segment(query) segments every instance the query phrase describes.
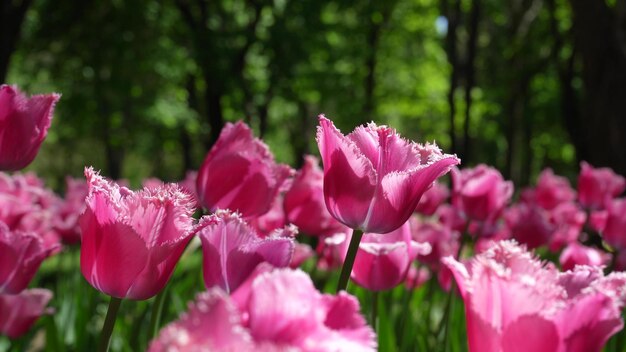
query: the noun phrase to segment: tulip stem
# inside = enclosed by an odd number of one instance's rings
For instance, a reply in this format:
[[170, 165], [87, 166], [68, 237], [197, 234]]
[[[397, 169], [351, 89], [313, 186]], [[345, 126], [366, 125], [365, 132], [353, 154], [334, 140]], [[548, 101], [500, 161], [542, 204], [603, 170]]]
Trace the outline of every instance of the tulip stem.
[[150, 323], [150, 330], [151, 338], [153, 338], [157, 335], [159, 328], [163, 310], [166, 293], [168, 285], [156, 296], [152, 306], [152, 311]]
[[348, 250], [341, 272], [339, 280], [337, 290], [337, 294], [342, 290], [346, 290], [347, 286], [351, 273], [354, 262], [359, 246], [361, 239], [363, 235], [363, 231], [354, 228]]
[[375, 333], [378, 329], [377, 323], [378, 303], [378, 298], [379, 296], [378, 291], [372, 291], [372, 303], [371, 320], [371, 324]]
[[98, 346], [98, 352], [104, 352], [108, 351], [110, 344], [111, 335], [115, 324], [117, 314], [122, 300], [121, 298], [111, 297], [106, 316], [104, 324], [102, 329]]

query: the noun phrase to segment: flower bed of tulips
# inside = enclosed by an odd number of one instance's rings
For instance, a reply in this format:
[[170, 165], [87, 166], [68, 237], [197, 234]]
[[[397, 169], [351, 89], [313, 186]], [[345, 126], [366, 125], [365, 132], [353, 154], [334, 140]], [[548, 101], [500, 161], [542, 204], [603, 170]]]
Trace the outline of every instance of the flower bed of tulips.
[[485, 165], [459, 169], [462, 161], [432, 145], [403, 140], [392, 127], [369, 124], [344, 135], [322, 114], [316, 135], [321, 159], [308, 155], [299, 171], [275, 162], [271, 151], [243, 122], [227, 123], [199, 169], [176, 184], [148, 178], [141, 189], [133, 190], [86, 165], [83, 179], [68, 179], [65, 195], [56, 195], [35, 174], [18, 172], [33, 160], [48, 130], [59, 94], [28, 97], [15, 86], [0, 86], [0, 170], [0, 233], [0, 351], [376, 351], [626, 351], [622, 312], [626, 297], [626, 201], [620, 197], [626, 188], [626, 179], [610, 170], [582, 163], [576, 187], [547, 168], [540, 174], [534, 187], [518, 191], [495, 169]]

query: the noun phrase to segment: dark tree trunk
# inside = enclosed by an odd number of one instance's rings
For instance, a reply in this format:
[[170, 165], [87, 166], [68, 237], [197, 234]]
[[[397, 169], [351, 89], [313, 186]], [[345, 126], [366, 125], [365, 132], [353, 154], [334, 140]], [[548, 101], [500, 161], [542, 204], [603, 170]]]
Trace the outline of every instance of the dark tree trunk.
[[475, 61], [477, 50], [478, 27], [480, 15], [480, 0], [473, 0], [470, 12], [469, 27], [469, 37], [467, 43], [466, 78], [465, 93], [465, 113], [463, 131], [463, 148], [461, 154], [461, 159], [468, 163], [471, 159], [471, 154], [470, 150], [471, 146], [470, 128], [472, 100], [471, 92], [475, 85]]
[[10, 63], [11, 57], [15, 49], [16, 45], [21, 33], [22, 25], [26, 13], [33, 0], [23, 0], [19, 1], [9, 0], [0, 0], [0, 84], [5, 83]]
[[620, 1], [612, 9], [603, 1], [570, 0], [573, 13], [573, 34], [578, 56], [582, 63], [583, 93], [581, 103], [581, 112], [579, 116], [574, 115], [569, 117], [571, 137], [576, 149], [579, 159], [588, 161], [595, 166], [609, 166], [621, 174], [626, 174], [626, 88], [626, 41], [624, 40], [626, 27], [623, 5]]
[[451, 72], [449, 80], [449, 89], [447, 98], [449, 109], [449, 127], [450, 149], [452, 153], [458, 153], [455, 118], [456, 114], [455, 93], [458, 86], [460, 71], [458, 54], [457, 49], [457, 29], [459, 25], [461, 13], [461, 0], [453, 0], [453, 4], [452, 8], [449, 7], [448, 0], [443, 0], [442, 12], [448, 21], [448, 27], [445, 41], [445, 45], [448, 61], [451, 66]]

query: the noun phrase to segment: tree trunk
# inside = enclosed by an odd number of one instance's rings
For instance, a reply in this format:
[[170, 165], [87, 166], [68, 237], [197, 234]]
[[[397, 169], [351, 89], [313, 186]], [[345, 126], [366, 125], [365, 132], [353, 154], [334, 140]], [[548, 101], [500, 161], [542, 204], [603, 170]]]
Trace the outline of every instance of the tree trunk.
[[22, 25], [25, 15], [32, 2], [31, 0], [23, 0], [19, 1], [7, 0], [0, 0], [0, 84], [5, 83], [9, 68], [11, 57], [15, 49], [16, 45], [21, 33]]
[[604, 1], [570, 0], [573, 13], [573, 29], [574, 41], [582, 66], [583, 91], [580, 116], [570, 116], [570, 131], [577, 131], [581, 133], [571, 135], [579, 159], [588, 161], [595, 166], [609, 166], [622, 175], [626, 173], [626, 120], [624, 111], [626, 107], [626, 43], [624, 39], [625, 25], [623, 6], [617, 3], [614, 8], [609, 8]]

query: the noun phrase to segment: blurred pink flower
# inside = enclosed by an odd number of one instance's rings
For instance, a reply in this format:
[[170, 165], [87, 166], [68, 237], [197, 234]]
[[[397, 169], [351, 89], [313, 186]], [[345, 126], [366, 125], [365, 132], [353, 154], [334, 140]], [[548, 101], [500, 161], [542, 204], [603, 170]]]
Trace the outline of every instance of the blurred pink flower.
[[294, 252], [293, 256], [289, 265], [290, 268], [295, 269], [299, 267], [307, 260], [315, 255], [314, 251], [309, 245], [301, 243], [296, 242], [295, 245]]
[[549, 221], [545, 210], [535, 205], [526, 204], [521, 202], [514, 205], [507, 209], [505, 213], [505, 219], [512, 238], [531, 249], [548, 244], [555, 229]]
[[55, 248], [46, 248], [43, 239], [32, 232], [12, 231], [4, 224], [0, 222], [0, 294], [17, 294], [26, 288], [36, 273], [44, 259], [48, 257]]
[[303, 166], [296, 175], [291, 187], [285, 195], [284, 202], [284, 207], [289, 221], [297, 226], [305, 234], [313, 236], [321, 236], [333, 233], [345, 226], [340, 223], [329, 213], [324, 200], [323, 181], [324, 175], [318, 164], [318, 159], [311, 155], [307, 155]]
[[217, 286], [229, 293], [235, 290], [250, 275], [257, 265], [263, 262], [267, 262], [277, 267], [284, 267], [288, 266], [292, 258], [294, 250], [294, 237], [297, 231], [293, 226], [278, 230], [263, 239], [238, 214], [220, 210], [213, 215], [205, 216], [201, 219], [196, 231], [202, 241], [203, 259], [203, 274], [206, 288]]
[[428, 216], [432, 215], [436, 212], [440, 205], [442, 205], [450, 195], [448, 188], [445, 184], [439, 182], [435, 182], [430, 189], [427, 190], [423, 195], [415, 210], [415, 212]]
[[499, 217], [502, 211], [513, 194], [513, 185], [511, 181], [505, 181], [500, 172], [492, 167], [481, 164], [473, 168], [467, 168], [459, 171], [455, 167], [452, 172], [452, 182], [453, 186], [452, 199], [452, 204], [462, 210], [469, 219], [481, 221], [493, 220], [495, 218]]
[[283, 208], [283, 196], [279, 194], [275, 198], [269, 211], [262, 215], [247, 219], [248, 224], [256, 230], [261, 237], [265, 237], [274, 231], [283, 227], [287, 224], [285, 212]]
[[345, 136], [329, 120], [320, 114], [317, 135], [317, 140], [324, 166], [324, 193], [326, 205], [330, 213], [339, 221], [349, 227], [371, 233], [387, 233], [396, 229], [406, 222], [415, 209], [422, 195], [437, 178], [447, 173], [452, 166], [459, 164], [460, 160], [456, 156], [445, 154], [434, 144], [422, 145], [402, 139], [393, 128], [385, 126], [377, 126], [373, 123], [358, 127], [351, 133]]
[[248, 287], [244, 286], [234, 301], [216, 288], [199, 295], [195, 302], [179, 320], [165, 327], [156, 339], [151, 343], [149, 351], [153, 352], [177, 350], [193, 351], [208, 350], [247, 351], [308, 351], [312, 352], [335, 351], [376, 351], [376, 336], [359, 312], [359, 304], [356, 298], [344, 292], [335, 296], [319, 293], [306, 273], [299, 270], [282, 269], [271, 272], [261, 272]]
[[581, 164], [581, 170], [578, 179], [578, 200], [583, 206], [594, 210], [603, 209], [606, 202], [619, 195], [626, 189], [626, 179], [623, 177], [614, 173], [612, 169], [608, 168], [594, 168], [584, 160]]
[[419, 243], [412, 240], [410, 222], [406, 222], [399, 228], [387, 234], [366, 233], [361, 240], [352, 271], [351, 278], [359, 285], [369, 290], [376, 291], [391, 289], [403, 282], [411, 264], [418, 254], [427, 256], [431, 251], [431, 246], [427, 243]]
[[89, 188], [89, 193], [86, 199], [87, 206], [79, 221], [82, 233], [81, 254], [81, 271], [88, 282], [97, 289], [109, 295], [120, 298], [147, 299], [155, 295], [164, 287], [193, 232], [192, 214], [193, 210], [191, 197], [172, 183], [158, 188], [150, 188], [135, 192], [107, 181], [91, 168], [85, 168], [85, 174]]
[[574, 269], [576, 265], [601, 266], [607, 265], [611, 258], [610, 254], [604, 252], [595, 248], [585, 246], [575, 242], [568, 244], [562, 252], [559, 258], [559, 263], [561, 264], [561, 268], [565, 271]]
[[495, 244], [489, 249], [473, 258], [469, 265], [464, 265], [449, 257], [442, 260], [453, 272], [466, 307], [467, 334], [470, 352], [515, 351], [522, 349], [526, 351], [600, 351], [610, 336], [622, 329], [621, 310], [626, 299], [626, 273], [613, 273], [605, 277], [599, 267], [579, 266], [573, 271], [560, 273], [551, 265], [546, 266], [524, 248], [511, 241], [502, 241]]
[[219, 138], [206, 157], [198, 173], [196, 185], [200, 204], [214, 213], [218, 209], [227, 209], [241, 213], [246, 218], [262, 215], [268, 211], [281, 186], [293, 171], [287, 165], [277, 164], [267, 145], [260, 140], [254, 137], [249, 127], [240, 121], [234, 124], [228, 122], [220, 134]]
[[[620, 198], [618, 199], [614, 199], [607, 203], [603, 224], [599, 219], [596, 219], [599, 225], [604, 225], [600, 230], [601, 233], [604, 240], [611, 245], [621, 250], [626, 249], [626, 198]], [[596, 218], [600, 218], [597, 215]]]
[[535, 188], [525, 190], [522, 194], [522, 199], [526, 202], [536, 204], [543, 209], [550, 210], [561, 204], [573, 201], [576, 197], [576, 193], [566, 178], [561, 176], [555, 175], [551, 168], [546, 168], [539, 175]]
[[456, 257], [459, 250], [461, 234], [437, 222], [420, 222], [414, 216], [411, 220], [411, 231], [413, 240], [420, 243], [428, 243], [431, 247], [431, 252], [424, 254], [418, 254], [416, 260], [427, 265], [434, 271], [438, 271], [440, 266], [440, 261], [442, 257], [452, 256]]
[[42, 143], [46, 136], [51, 123], [55, 104], [60, 99], [60, 95], [55, 93], [28, 97], [16, 86], [0, 85], [0, 170], [18, 170], [22, 169], [31, 163], [37, 154]]
[[575, 202], [564, 202], [549, 211], [549, 221], [554, 227], [554, 231], [550, 239], [549, 248], [551, 251], [556, 252], [566, 245], [577, 241], [587, 218], [586, 214]]
[[66, 177], [66, 186], [65, 197], [60, 201], [55, 209], [55, 215], [53, 221], [54, 230], [59, 234], [65, 243], [70, 244], [80, 243], [80, 228], [78, 222], [80, 215], [84, 212], [86, 207], [85, 200], [89, 192], [89, 188], [85, 180]]
[[46, 309], [46, 306], [53, 296], [52, 292], [46, 289], [29, 289], [15, 295], [7, 294], [0, 294], [0, 335], [5, 335], [14, 340], [27, 332], [40, 316], [51, 313], [51, 309]]

